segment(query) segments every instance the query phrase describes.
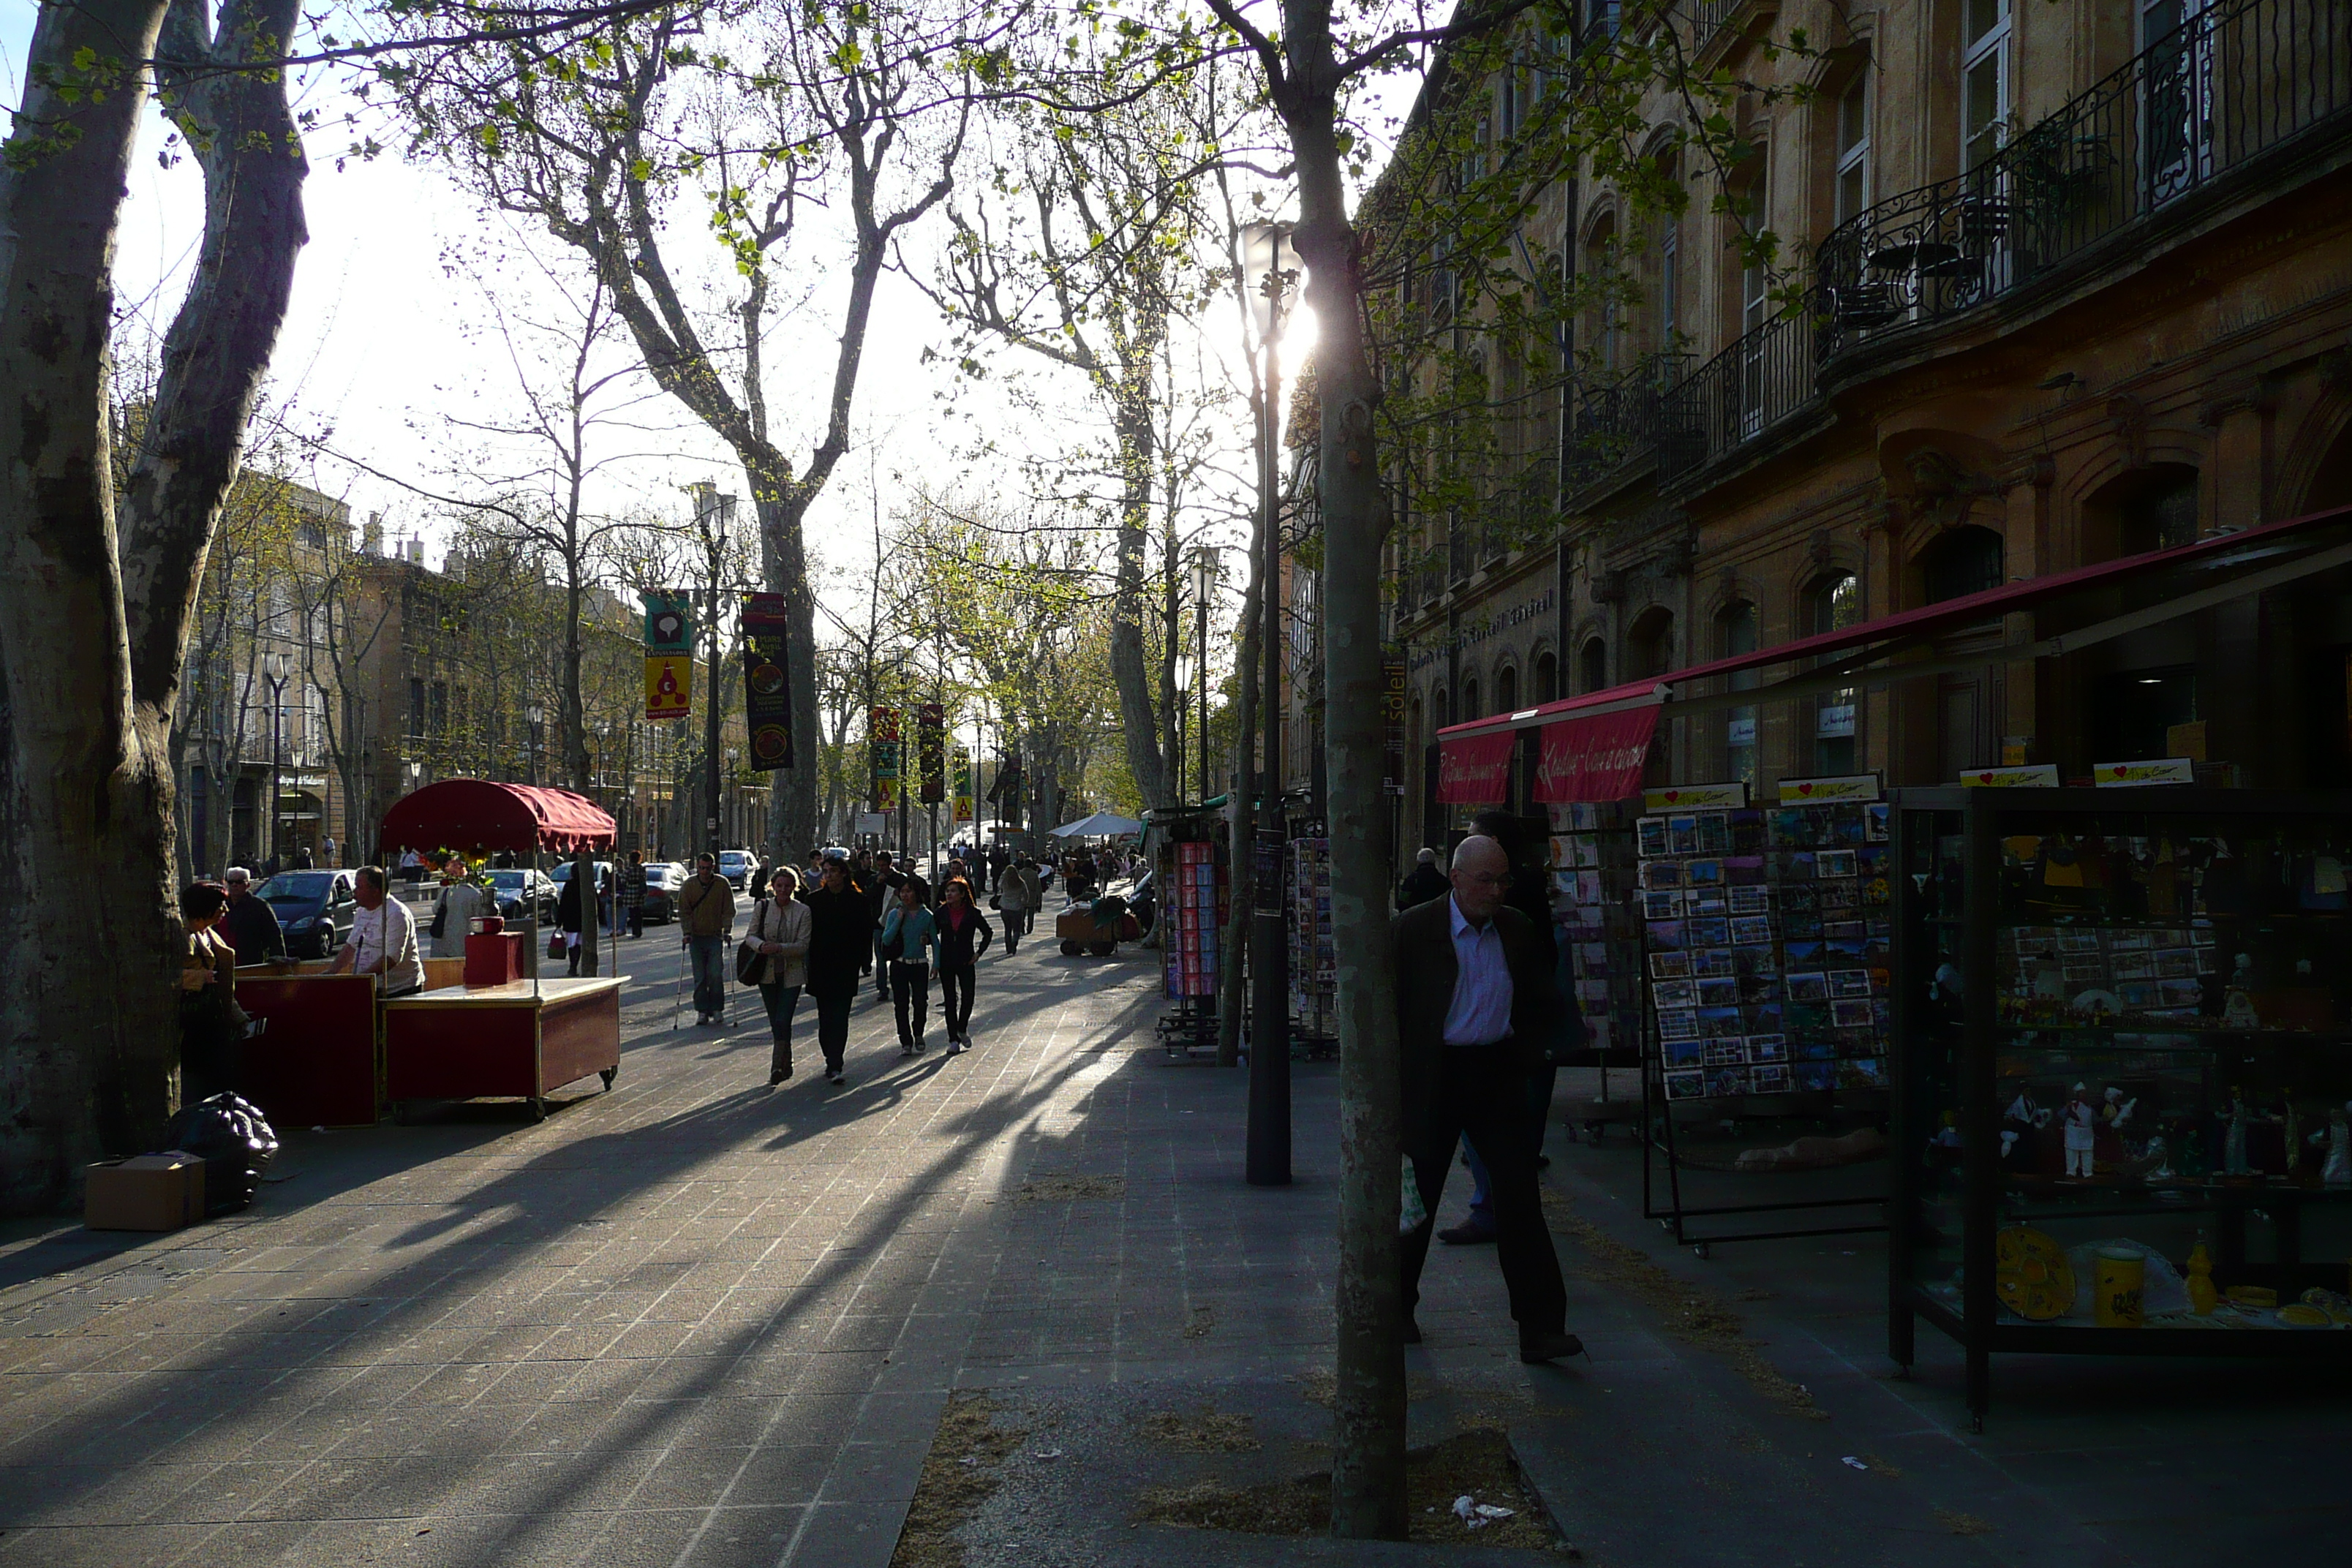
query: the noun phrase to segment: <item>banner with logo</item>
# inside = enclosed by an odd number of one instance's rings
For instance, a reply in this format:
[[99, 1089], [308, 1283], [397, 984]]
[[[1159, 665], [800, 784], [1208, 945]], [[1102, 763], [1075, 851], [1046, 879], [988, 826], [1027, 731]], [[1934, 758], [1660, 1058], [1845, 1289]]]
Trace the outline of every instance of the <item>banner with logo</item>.
[[1602, 803], [1624, 799], [1639, 791], [1661, 711], [1659, 704], [1649, 704], [1548, 724], [1541, 729], [1534, 798], [1548, 803]]
[[935, 701], [919, 704], [917, 711], [919, 799], [926, 804], [935, 804], [942, 800], [944, 793], [944, 717], [942, 705]]
[[1406, 660], [1400, 657], [1383, 658], [1381, 700], [1384, 731], [1384, 793], [1396, 796], [1406, 794], [1406, 730], [1408, 670]]
[[957, 744], [952, 751], [953, 798], [952, 822], [959, 826], [971, 823], [975, 816], [974, 786], [972, 759], [968, 748]]
[[693, 622], [689, 595], [682, 591], [648, 591], [642, 594], [647, 713], [648, 721], [675, 720], [691, 715]]
[[897, 785], [901, 773], [901, 750], [900, 710], [893, 707], [877, 706], [869, 710], [867, 724], [867, 743], [870, 774], [877, 808], [887, 812], [896, 807]]
[[1437, 801], [1449, 804], [1492, 805], [1508, 801], [1508, 769], [1516, 741], [1516, 731], [1505, 730], [1455, 739], [1441, 739]]
[[740, 608], [745, 670], [745, 709], [750, 768], [756, 771], [789, 770], [795, 764], [792, 722], [785, 599], [782, 594], [756, 593], [747, 595]]

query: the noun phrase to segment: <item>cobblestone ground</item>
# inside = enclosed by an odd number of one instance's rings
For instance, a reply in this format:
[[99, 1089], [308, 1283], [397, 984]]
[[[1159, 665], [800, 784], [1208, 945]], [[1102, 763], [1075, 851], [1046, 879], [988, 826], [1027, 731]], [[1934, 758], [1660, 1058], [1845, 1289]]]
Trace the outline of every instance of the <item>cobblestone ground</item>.
[[[825, 1085], [804, 1007], [796, 1079], [772, 1094], [756, 997], [736, 992], [733, 1028], [670, 1027], [677, 946], [653, 935], [624, 944], [625, 1055], [614, 1093], [583, 1095], [532, 1126], [510, 1104], [463, 1106], [422, 1125], [288, 1134], [279, 1173], [249, 1213], [153, 1240], [19, 1226], [0, 1264], [0, 1564], [336, 1563], [684, 1564], [887, 1563], [950, 1384], [965, 1353], [1060, 1339], [1069, 1328], [1048, 1304], [1003, 1300], [990, 1212], [1019, 1148], [1052, 1147], [1076, 1126], [1106, 1047], [1150, 1043], [1150, 962], [1066, 960], [1046, 944], [984, 961], [971, 1053], [901, 1058], [888, 1010], [866, 991], [854, 1021], [847, 1087]], [[1183, 1306], [1148, 1302], [1108, 1330], [1150, 1320], [1179, 1345]]]

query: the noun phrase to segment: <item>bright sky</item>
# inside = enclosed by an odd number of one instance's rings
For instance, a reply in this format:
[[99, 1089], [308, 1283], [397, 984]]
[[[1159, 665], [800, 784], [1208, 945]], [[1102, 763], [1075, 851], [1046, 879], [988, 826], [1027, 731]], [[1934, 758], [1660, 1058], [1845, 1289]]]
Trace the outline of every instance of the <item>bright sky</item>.
[[[480, 442], [449, 428], [446, 416], [491, 420], [514, 410], [514, 373], [488, 321], [482, 277], [499, 280], [500, 298], [549, 308], [520, 231], [481, 213], [435, 168], [388, 156], [336, 166], [339, 131], [310, 138], [312, 170], [306, 190], [311, 239], [298, 268], [290, 313], [277, 353], [271, 397], [303, 432], [331, 429], [331, 446], [384, 474], [435, 489], [463, 489], [451, 477]], [[856, 409], [860, 439], [871, 445], [845, 459], [811, 521], [810, 543], [824, 564], [852, 567], [870, 551], [874, 483], [886, 515], [915, 482], [1007, 497], [1024, 483], [1010, 455], [967, 465], [961, 455], [991, 439], [1007, 455], [1072, 443], [1094, 412], [1073, 393], [1064, 429], [1012, 410], [994, 384], [959, 387], [942, 365], [924, 363], [923, 351], [946, 338], [931, 305], [906, 279], [887, 274], [868, 339]], [[201, 229], [201, 182], [194, 163], [159, 166], [164, 127], [152, 110], [131, 178], [118, 257], [118, 303], [161, 332], [179, 301]], [[738, 494], [745, 482], [725, 450], [675, 403], [657, 395], [635, 403], [616, 449], [647, 454], [608, 469], [599, 503], [613, 512], [650, 505], [684, 514], [683, 485], [706, 478]], [[788, 279], [779, 293], [810, 289], [805, 308], [780, 325], [769, 349], [771, 395], [778, 422], [810, 430], [831, 374], [840, 303], [833, 275]], [[424, 529], [428, 562], [437, 563], [442, 545], [431, 506], [381, 478], [329, 467], [315, 482], [350, 500], [356, 519], [383, 510], [389, 537]], [[35, 11], [33, 0], [0, 0], [0, 89], [14, 104]], [[1239, 374], [1238, 319], [1229, 304], [1201, 327], [1211, 353], [1195, 358], [1210, 374]], [[927, 266], [943, 228], [936, 215], [907, 247], [912, 264]], [[313, 81], [309, 104], [335, 114], [332, 82]], [[1290, 358], [1312, 342], [1310, 317], [1293, 327]], [[1247, 463], [1236, 463], [1234, 504], [1244, 502]], [[551, 239], [533, 247], [558, 266], [567, 259]], [[678, 253], [712, 250], [689, 232]]]

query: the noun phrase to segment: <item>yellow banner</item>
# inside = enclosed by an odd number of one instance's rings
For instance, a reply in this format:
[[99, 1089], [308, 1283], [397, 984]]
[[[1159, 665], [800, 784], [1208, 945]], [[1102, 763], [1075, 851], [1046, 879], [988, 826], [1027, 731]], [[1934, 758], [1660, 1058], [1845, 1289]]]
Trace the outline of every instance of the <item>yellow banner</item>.
[[1650, 815], [1675, 810], [1744, 808], [1748, 803], [1746, 783], [1738, 781], [1726, 784], [1673, 785], [1643, 790], [1644, 811]]
[[1958, 780], [1961, 784], [1971, 787], [2060, 787], [2061, 780], [2054, 763], [2032, 765], [2015, 765], [1973, 770], [1961, 773]]
[[2194, 783], [2194, 763], [2187, 756], [2148, 761], [2094, 764], [2093, 776], [2094, 784], [2100, 787], [2128, 787], [2173, 784], [2190, 784]]
[[693, 660], [689, 655], [647, 655], [645, 660], [646, 707], [648, 721], [680, 719], [690, 715]]
[[1874, 801], [1881, 797], [1882, 788], [1879, 774], [1871, 773], [1806, 779], [1784, 779], [1779, 782], [1779, 798], [1782, 805], [1804, 805], [1832, 802]]

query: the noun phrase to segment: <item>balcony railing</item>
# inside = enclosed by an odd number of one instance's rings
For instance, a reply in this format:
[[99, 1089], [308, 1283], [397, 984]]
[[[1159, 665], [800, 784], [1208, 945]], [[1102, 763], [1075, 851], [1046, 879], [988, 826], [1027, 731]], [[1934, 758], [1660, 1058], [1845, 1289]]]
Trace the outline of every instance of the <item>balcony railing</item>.
[[2043, 277], [2074, 255], [2352, 108], [2352, 0], [2221, 0], [2155, 43], [2100, 83], [1963, 174], [1883, 201], [1832, 232], [1817, 252], [1818, 350], [1824, 360], [1864, 342], [1960, 314]]
[[1622, 375], [1580, 386], [1572, 416], [1567, 456], [1569, 483], [1573, 487], [1590, 484], [1653, 453], [1664, 429], [1664, 415], [1672, 387], [1681, 377], [1685, 355], [1659, 353], [1644, 356]]
[[1751, 331], [1675, 384], [1666, 397], [1657, 464], [1662, 480], [1703, 465], [1761, 434], [1812, 401], [1816, 390], [1815, 318], [1810, 308], [1776, 317]]

